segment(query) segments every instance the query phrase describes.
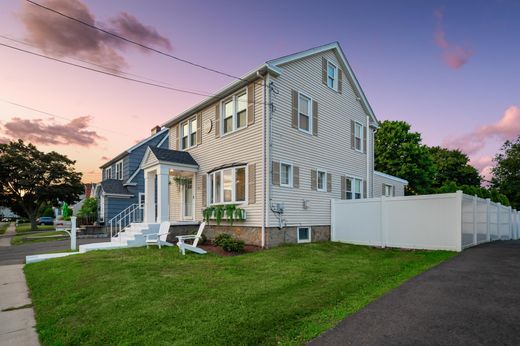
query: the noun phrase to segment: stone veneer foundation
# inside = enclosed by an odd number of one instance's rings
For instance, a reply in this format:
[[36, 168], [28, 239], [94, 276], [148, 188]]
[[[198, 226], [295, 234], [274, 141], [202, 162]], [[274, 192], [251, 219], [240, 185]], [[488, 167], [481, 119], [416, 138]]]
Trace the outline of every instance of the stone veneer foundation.
[[[211, 224], [205, 227], [204, 233], [208, 240], [212, 240], [220, 234], [225, 233], [231, 234], [242, 240], [247, 244], [261, 246], [261, 227], [233, 225], [235, 226], [223, 225], [218, 226]], [[291, 226], [280, 229], [276, 227], [270, 227], [265, 229], [265, 243], [266, 249], [287, 243], [297, 243], [297, 226]], [[168, 236], [168, 241], [171, 242], [175, 241], [177, 235], [194, 234], [198, 231], [198, 225], [175, 225], [170, 227], [170, 233]], [[307, 226], [311, 228], [311, 242], [327, 241], [330, 240], [330, 225], [322, 225], [320, 226]]]

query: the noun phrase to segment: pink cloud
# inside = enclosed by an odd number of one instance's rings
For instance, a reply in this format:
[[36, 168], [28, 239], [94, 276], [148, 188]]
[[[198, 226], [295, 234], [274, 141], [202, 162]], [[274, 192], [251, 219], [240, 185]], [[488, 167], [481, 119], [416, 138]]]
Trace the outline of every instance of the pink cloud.
[[110, 158], [106, 156], [102, 156], [101, 159], [101, 160], [106, 161], [110, 160]]
[[[104, 64], [111, 69], [120, 70], [128, 66], [121, 51], [127, 48], [136, 46], [116, 38], [29, 3], [24, 3], [19, 16], [27, 31], [28, 40], [48, 54], [59, 57], [69, 56], [87, 60], [94, 63]], [[85, 4], [79, 0], [47, 0], [40, 3], [72, 17], [77, 18], [91, 25], [101, 27], [143, 44], [159, 47], [171, 50], [172, 46], [170, 40], [160, 35], [155, 28], [142, 24], [136, 17], [124, 12], [113, 18], [109, 19], [109, 25], [97, 23], [95, 16]]]
[[68, 124], [48, 123], [41, 119], [32, 120], [15, 117], [3, 124], [5, 134], [13, 139], [19, 138], [34, 144], [55, 145], [77, 145], [89, 147], [97, 145], [97, 141], [105, 139], [93, 131], [88, 129], [91, 118], [90, 116], [83, 116], [72, 119]]
[[492, 175], [491, 170], [493, 167], [493, 157], [489, 156], [479, 156], [481, 157], [477, 157], [471, 158], [470, 163], [473, 166], [478, 170], [481, 176], [483, 176], [484, 180], [488, 181], [491, 179]]
[[443, 142], [443, 146], [453, 149], [459, 149], [469, 155], [475, 154], [483, 148], [489, 140], [499, 140], [501, 141], [510, 140], [520, 135], [520, 107], [513, 105], [506, 109], [506, 110], [502, 116], [496, 123], [480, 126], [471, 132], [455, 137], [448, 138]]
[[473, 52], [468, 49], [452, 43], [447, 40], [443, 24], [444, 16], [444, 9], [440, 8], [434, 11], [434, 16], [437, 22], [436, 27], [434, 34], [434, 41], [437, 46], [441, 49], [442, 53], [442, 57], [447, 66], [453, 69], [459, 69], [468, 62], [471, 56], [473, 56]]

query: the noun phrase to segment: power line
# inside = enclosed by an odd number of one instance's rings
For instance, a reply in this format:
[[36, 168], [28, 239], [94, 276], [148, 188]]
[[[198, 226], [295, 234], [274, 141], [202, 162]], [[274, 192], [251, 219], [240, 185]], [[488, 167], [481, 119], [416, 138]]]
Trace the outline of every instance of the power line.
[[[204, 93], [196, 92], [183, 89], [170, 87], [158, 84], [124, 76], [108, 72], [77, 64], [56, 58], [41, 54], [33, 52], [20, 48], [6, 44], [0, 42], [0, 46], [1, 46], [43, 58], [87, 70], [89, 71], [107, 75], [125, 80], [147, 85], [178, 92], [183, 93], [190, 94], [207, 97], [215, 99], [220, 99], [220, 96], [212, 95]], [[264, 105], [264, 102], [258, 102], [254, 101], [255, 104], [260, 104]]]
[[124, 41], [138, 46], [145, 49], [152, 51], [156, 53], [176, 60], [199, 68], [222, 75], [242, 81], [247, 81], [239, 77], [211, 68], [202, 65], [173, 55], [143, 44], [132, 40], [109, 31], [96, 26], [74, 17], [70, 16], [59, 11], [38, 3], [31, 0], [25, 0], [28, 2], [41, 8], [59, 15], [84, 25], [88, 27], [102, 32], [106, 34]]

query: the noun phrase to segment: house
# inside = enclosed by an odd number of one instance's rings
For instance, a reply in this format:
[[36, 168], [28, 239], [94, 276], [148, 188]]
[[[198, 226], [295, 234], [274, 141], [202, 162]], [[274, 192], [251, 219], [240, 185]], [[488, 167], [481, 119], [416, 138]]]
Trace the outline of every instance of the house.
[[140, 166], [146, 149], [150, 147], [168, 148], [169, 129], [163, 128], [157, 126], [152, 129], [151, 136], [141, 141], [102, 165], [100, 168], [102, 172], [102, 181], [94, 187], [93, 196], [98, 200], [98, 222], [106, 224], [129, 206], [144, 202], [144, 179], [143, 172]]
[[169, 147], [151, 148], [146, 150], [141, 167], [144, 171], [145, 192], [144, 223], [154, 223], [169, 220], [175, 227], [198, 222], [203, 219], [203, 210], [211, 206], [232, 204], [244, 210], [245, 221], [234, 221], [233, 227], [223, 220], [222, 225], [209, 227], [205, 234], [210, 238], [221, 232], [232, 233], [249, 243], [269, 248], [287, 242], [310, 242], [330, 239], [330, 199], [358, 199], [383, 195], [403, 195], [406, 181], [374, 170], [374, 133], [378, 126], [378, 121], [339, 44], [335, 42], [268, 61], [231, 84], [162, 125], [169, 130]]

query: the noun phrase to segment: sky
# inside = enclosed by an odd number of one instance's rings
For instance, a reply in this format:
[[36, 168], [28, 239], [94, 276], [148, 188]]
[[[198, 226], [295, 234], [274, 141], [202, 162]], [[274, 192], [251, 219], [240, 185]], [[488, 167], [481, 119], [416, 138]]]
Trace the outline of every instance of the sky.
[[[167, 53], [239, 77], [267, 60], [335, 41], [340, 43], [378, 119], [407, 121], [422, 136], [424, 144], [458, 148], [468, 154], [473, 164], [488, 178], [493, 157], [505, 140], [517, 138], [520, 131], [520, 0], [456, 1], [207, 1], [165, 1], [33, 0], [39, 3]], [[150, 135], [150, 128], [165, 122], [205, 97], [153, 87], [75, 67], [2, 46], [4, 44], [126, 77], [202, 94], [211, 94], [235, 80], [134, 46], [43, 9], [25, 0], [3, 0], [0, 5], [0, 142], [21, 138], [46, 151], [55, 150], [77, 161], [76, 168], [83, 173], [85, 183], [100, 180], [99, 165]]]

